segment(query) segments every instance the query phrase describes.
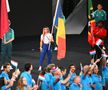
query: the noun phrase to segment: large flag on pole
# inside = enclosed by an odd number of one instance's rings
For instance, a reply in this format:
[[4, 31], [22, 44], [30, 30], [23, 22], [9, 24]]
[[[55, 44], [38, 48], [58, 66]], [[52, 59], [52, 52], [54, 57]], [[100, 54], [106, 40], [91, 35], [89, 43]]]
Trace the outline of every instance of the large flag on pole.
[[65, 58], [66, 50], [66, 39], [65, 26], [65, 18], [63, 14], [60, 0], [57, 0], [57, 3], [54, 17], [53, 22], [53, 27], [56, 27], [57, 28], [56, 41], [58, 47], [57, 58], [58, 60], [62, 60], [60, 59]]
[[89, 23], [88, 24], [90, 31], [88, 31], [88, 41], [91, 46], [94, 46], [95, 45], [95, 41], [93, 33], [93, 31], [95, 27], [96, 26], [95, 21], [93, 17], [93, 7], [92, 0], [88, 0], [88, 21]]
[[7, 31], [8, 32], [9, 27], [8, 18], [8, 13], [10, 10], [8, 0], [1, 0], [1, 6], [0, 10], [1, 8], [0, 13], [1, 13], [0, 18], [0, 26], [1, 24], [0, 29], [0, 37], [2, 40], [4, 35]]

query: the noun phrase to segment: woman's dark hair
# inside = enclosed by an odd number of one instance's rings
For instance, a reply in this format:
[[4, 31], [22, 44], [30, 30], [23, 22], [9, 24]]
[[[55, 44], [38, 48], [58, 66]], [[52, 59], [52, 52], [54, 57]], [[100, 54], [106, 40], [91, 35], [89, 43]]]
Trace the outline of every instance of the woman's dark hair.
[[75, 66], [76, 68], [76, 65], [74, 64], [70, 64], [69, 66], [69, 70], [71, 66]]
[[10, 63], [7, 63], [3, 65], [3, 69], [7, 68], [8, 65], [10, 65]]
[[25, 71], [29, 71], [32, 64], [30, 63], [25, 64], [25, 68], [24, 66]]
[[62, 66], [59, 67], [61, 71], [64, 71], [66, 68]]

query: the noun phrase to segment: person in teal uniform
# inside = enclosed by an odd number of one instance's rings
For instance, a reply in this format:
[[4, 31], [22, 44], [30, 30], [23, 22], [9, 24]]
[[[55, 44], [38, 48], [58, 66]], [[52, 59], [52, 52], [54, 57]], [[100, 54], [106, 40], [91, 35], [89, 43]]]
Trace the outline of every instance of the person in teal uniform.
[[[13, 73], [11, 79], [10, 78], [8, 74], [10, 71], [10, 64], [8, 63], [3, 65], [3, 70], [1, 74], [0, 73], [0, 77], [4, 78], [4, 82], [0, 89], [1, 90], [11, 90], [11, 88], [13, 85], [16, 79], [20, 73], [20, 72], [21, 71], [17, 70], [14, 72]], [[0, 81], [0, 83], [1, 83], [1, 82]]]
[[[61, 80], [64, 80], [64, 77], [66, 74], [67, 69], [66, 68], [62, 66], [63, 67], [59, 67], [61, 71], [62, 76], [61, 74]], [[66, 90], [66, 85], [65, 84], [61, 84], [61, 88], [62, 90]]]
[[102, 9], [102, 5], [100, 4], [98, 4], [97, 9], [97, 10], [93, 12], [93, 16], [96, 22], [96, 25], [98, 25], [98, 22], [101, 21], [106, 21], [107, 17], [106, 11]]
[[106, 61], [106, 58], [103, 58], [102, 69], [102, 75], [103, 81], [102, 85], [103, 83], [103, 88], [106, 90], [108, 90], [108, 58]]
[[33, 84], [32, 79], [33, 79], [31, 73], [31, 72], [33, 69], [33, 67], [31, 63], [26, 63], [24, 68], [25, 70], [26, 71], [22, 72], [20, 78], [24, 77], [24, 79], [25, 77], [27, 81], [27, 85], [31, 87], [29, 88], [33, 88]]
[[70, 71], [72, 74], [69, 80], [68, 79], [68, 83], [66, 85], [68, 88], [73, 82], [74, 77], [76, 77], [76, 71], [75, 73], [76, 68], [74, 64], [71, 64], [69, 67]]
[[[4, 36], [2, 40], [2, 41], [1, 45], [2, 43], [1, 48], [1, 58], [2, 64], [6, 64], [4, 63], [9, 62], [10, 63], [12, 51], [12, 43], [14, 39], [14, 30], [13, 29], [9, 27], [9, 29], [9, 30]], [[11, 25], [10, 19], [9, 21], [9, 26]]]
[[94, 90], [103, 90], [102, 87], [102, 78], [100, 74], [99, 76], [99, 69], [97, 65], [95, 68], [94, 66], [92, 77], [93, 82], [94, 80], [95, 85]]
[[74, 79], [72, 84], [70, 85], [69, 90], [80, 90], [80, 81], [81, 81], [79, 76], [76, 76]]
[[92, 90], [95, 85], [92, 79], [91, 74], [92, 76], [92, 71], [90, 70], [90, 66], [89, 65], [85, 65], [83, 68], [83, 74], [79, 77], [81, 77], [81, 80], [82, 90]]
[[62, 77], [62, 73], [60, 69], [61, 68], [56, 67], [52, 69], [52, 72], [54, 76], [51, 80], [51, 82], [52, 90], [63, 90], [62, 84], [63, 85], [64, 84], [65, 85], [68, 81], [70, 78], [72, 74], [70, 71], [68, 75], [64, 80]]

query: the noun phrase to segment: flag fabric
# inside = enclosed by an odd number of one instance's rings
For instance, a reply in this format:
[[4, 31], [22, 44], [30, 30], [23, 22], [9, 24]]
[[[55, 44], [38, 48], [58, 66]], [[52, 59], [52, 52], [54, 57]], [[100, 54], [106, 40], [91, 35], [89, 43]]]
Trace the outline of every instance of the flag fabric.
[[40, 74], [38, 77], [39, 80], [44, 81], [45, 81], [45, 76]]
[[98, 46], [102, 44], [104, 42], [100, 39], [99, 38], [96, 42], [97, 47]]
[[96, 50], [90, 50], [89, 53], [91, 55], [95, 55], [96, 54]]
[[53, 21], [53, 27], [56, 27], [57, 28], [56, 39], [57, 47], [58, 45], [57, 59], [60, 60], [63, 58], [65, 58], [66, 50], [66, 39], [65, 26], [65, 18], [63, 14], [60, 0], [57, 0], [56, 10], [55, 11], [55, 15]]
[[107, 58], [108, 56], [108, 54], [105, 53], [103, 54], [102, 55], [103, 58]]
[[94, 39], [90, 31], [88, 31], [88, 43], [93, 46], [94, 44], [93, 43], [93, 39]]
[[17, 68], [18, 64], [19, 63], [13, 60], [11, 60], [11, 64]]
[[92, 16], [91, 16], [93, 12], [93, 9], [92, 0], [88, 0], [88, 19], [92, 19]]
[[4, 0], [1, 0], [1, 7], [0, 14], [1, 12], [0, 23], [1, 26], [0, 31], [0, 37], [2, 40], [4, 35], [7, 31], [8, 32], [9, 27], [8, 18], [8, 12], [10, 11], [9, 6], [9, 5], [8, 1]]
[[89, 22], [88, 26], [90, 30], [89, 32], [88, 30], [88, 41], [91, 46], [94, 46], [95, 45], [95, 41], [93, 33], [93, 31], [96, 26], [95, 20], [94, 19], [92, 15], [93, 11], [93, 9], [92, 0], [88, 0], [88, 21], [89, 19], [88, 23]]

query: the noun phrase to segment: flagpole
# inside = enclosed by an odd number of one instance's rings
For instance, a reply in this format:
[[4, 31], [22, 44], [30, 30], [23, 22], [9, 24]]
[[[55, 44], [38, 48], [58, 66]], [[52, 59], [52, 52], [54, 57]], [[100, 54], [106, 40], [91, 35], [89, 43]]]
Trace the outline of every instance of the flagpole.
[[6, 1], [7, 12], [11, 12], [10, 11], [9, 1], [7, 0]]
[[[53, 20], [52, 31], [51, 29], [51, 34], [53, 34], [54, 25], [57, 13], [58, 5], [60, 0], [57, 0], [57, 2], [55, 12]], [[50, 49], [51, 43], [50, 42], [48, 49], [49, 51]]]
[[53, 20], [52, 30], [51, 31], [51, 35], [53, 33], [54, 25], [56, 18], [58, 6], [60, 0], [57, 0], [57, 2], [55, 12]]

